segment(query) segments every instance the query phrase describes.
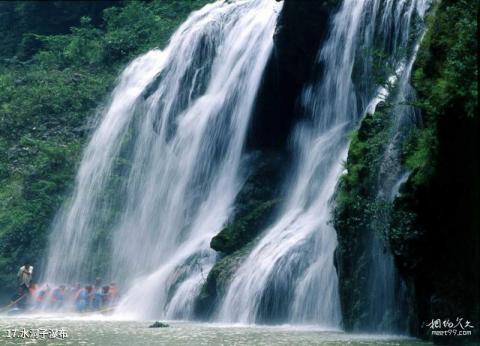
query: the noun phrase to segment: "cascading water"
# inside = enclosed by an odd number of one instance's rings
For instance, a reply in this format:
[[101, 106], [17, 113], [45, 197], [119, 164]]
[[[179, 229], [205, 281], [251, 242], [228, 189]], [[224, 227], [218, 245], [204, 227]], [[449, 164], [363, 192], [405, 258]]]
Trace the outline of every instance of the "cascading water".
[[[370, 263], [367, 280], [368, 285], [367, 290], [370, 294], [366, 298], [368, 306], [368, 322], [361, 327], [370, 331], [392, 332], [403, 333], [407, 331], [407, 289], [395, 266], [393, 257], [388, 249], [388, 242], [383, 231], [390, 226], [390, 212], [388, 208], [378, 211], [373, 224], [374, 230], [369, 234], [368, 249]], [[387, 99], [391, 104], [395, 105], [389, 115], [391, 119], [388, 139], [378, 174], [376, 190], [376, 201], [386, 206], [393, 202], [399, 191], [401, 184], [407, 180], [409, 173], [401, 164], [401, 148], [411, 130], [416, 126], [420, 117], [416, 108], [407, 104], [415, 99], [415, 92], [409, 83], [414, 61], [420, 44], [421, 38], [414, 45], [413, 52], [408, 58], [405, 65], [401, 65], [397, 73], [399, 82]], [[419, 7], [419, 13], [423, 18], [428, 3], [424, 2], [423, 7]]]
[[244, 139], [257, 89], [273, 43], [272, 39], [277, 17], [282, 5], [270, 0], [217, 2], [193, 13], [177, 31], [164, 51], [154, 50], [132, 62], [124, 71], [100, 122], [87, 147], [79, 169], [73, 194], [55, 221], [51, 236], [49, 258], [45, 277], [47, 281], [60, 283], [91, 279], [98, 271], [98, 262], [110, 263], [105, 272], [129, 289], [116, 311], [136, 317], [162, 316], [172, 318], [189, 318], [192, 308], [192, 303], [215, 260], [215, 252], [209, 248], [210, 239], [217, 233], [228, 218], [232, 203], [243, 180], [238, 176]]
[[[330, 35], [320, 52], [319, 61], [324, 72], [317, 84], [305, 90], [302, 100], [308, 118], [298, 126], [293, 135], [293, 142], [298, 158], [296, 173], [289, 185], [288, 197], [277, 220], [268, 228], [234, 275], [218, 313], [218, 319], [223, 321], [249, 323], [268, 322], [314, 323], [330, 327], [338, 327], [341, 321], [336, 272], [333, 261], [334, 253], [337, 243], [335, 231], [330, 224], [330, 205], [348, 148], [348, 133], [356, 127], [363, 114], [374, 111], [378, 103], [388, 95], [388, 89], [380, 85], [373, 72], [384, 68], [381, 80], [402, 84], [409, 74], [401, 73], [397, 76], [396, 72], [403, 70], [406, 63], [412, 60], [416, 52], [411, 49], [410, 37], [418, 42], [420, 34], [411, 31], [411, 19], [415, 16], [422, 19], [428, 0], [346, 0], [332, 21]], [[376, 55], [381, 56], [380, 67], [374, 64]]]

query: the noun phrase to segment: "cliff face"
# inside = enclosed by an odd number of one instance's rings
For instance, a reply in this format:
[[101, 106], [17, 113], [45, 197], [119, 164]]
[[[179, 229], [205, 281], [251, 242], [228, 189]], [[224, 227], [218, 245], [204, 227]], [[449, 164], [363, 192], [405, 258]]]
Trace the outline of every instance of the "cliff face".
[[[386, 250], [393, 254], [396, 267], [409, 288], [407, 322], [412, 335], [430, 337], [423, 323], [435, 318], [461, 318], [472, 321], [475, 333], [480, 326], [479, 277], [479, 238], [478, 92], [476, 3], [468, 0], [444, 0], [433, 9], [426, 35], [419, 52], [412, 83], [418, 93], [416, 105], [422, 112], [421, 125], [412, 131], [402, 150], [401, 165], [411, 173], [393, 203], [377, 203], [374, 197], [379, 171], [378, 161], [384, 153], [392, 105], [383, 105], [375, 114], [367, 116], [353, 137], [346, 166], [348, 174], [343, 177], [336, 195], [335, 226], [338, 234], [337, 267], [339, 274], [344, 326], [348, 330], [360, 329], [367, 324], [368, 269], [372, 261], [364, 252], [373, 230], [383, 234]], [[107, 0], [95, 6], [86, 2], [60, 26], [56, 21], [50, 30], [37, 22], [29, 23], [29, 18], [40, 17], [33, 9], [39, 4], [0, 3], [0, 16], [21, 19], [22, 29], [18, 32], [10, 32], [11, 22], [1, 21], [0, 103], [0, 279], [3, 289], [11, 292], [17, 265], [28, 259], [37, 267], [45, 250], [48, 227], [73, 179], [75, 167], [88, 131], [89, 116], [110, 90], [119, 71], [129, 59], [155, 46], [164, 44], [173, 30], [190, 12], [208, 1], [130, 2], [121, 7]], [[211, 247], [218, 252], [219, 260], [207, 278], [195, 308], [199, 318], [208, 318], [237, 266], [268, 223], [282, 198], [282, 183], [289, 170], [291, 159], [287, 143], [293, 126], [302, 116], [302, 108], [297, 102], [303, 88], [322, 66], [315, 65], [316, 56], [327, 34], [329, 21], [342, 0], [285, 0], [274, 38], [274, 48], [263, 77], [248, 134], [247, 180], [236, 201], [233, 219], [211, 242]], [[62, 13], [68, 8], [51, 1], [50, 5]], [[80, 20], [83, 15], [93, 18]]]
[[[388, 113], [395, 105], [380, 108], [376, 113], [365, 118], [352, 140], [346, 166], [348, 174], [343, 177], [336, 197], [335, 224], [339, 239], [337, 254], [344, 324], [347, 330], [355, 330], [364, 324], [367, 312], [365, 292], [367, 286], [369, 261], [366, 251], [372, 230], [383, 235], [385, 250], [393, 254], [396, 267], [409, 289], [406, 316], [410, 334], [432, 339], [431, 331], [425, 325], [433, 319], [471, 320], [476, 327], [479, 322], [479, 275], [475, 265], [479, 260], [478, 216], [479, 196], [478, 143], [479, 129], [477, 91], [478, 70], [475, 55], [477, 48], [476, 4], [466, 1], [441, 1], [432, 9], [426, 34], [415, 62], [412, 83], [418, 94], [415, 105], [422, 115], [419, 126], [410, 133], [402, 148], [401, 164], [410, 174], [393, 203], [375, 203], [376, 182], [379, 174], [378, 161], [385, 151], [385, 131], [388, 127]], [[435, 342], [452, 343], [472, 340], [440, 338]], [[378, 216], [386, 214], [388, 222], [377, 223]]]
[[314, 68], [321, 68], [315, 64], [318, 51], [327, 34], [329, 20], [341, 1], [325, 0], [321, 1], [299, 0], [285, 0], [283, 8], [278, 21], [274, 38], [274, 48], [267, 64], [257, 98], [248, 134], [246, 151], [250, 158], [247, 167], [247, 180], [236, 199], [234, 216], [229, 224], [216, 236], [212, 239], [211, 247], [219, 253], [220, 259], [209, 274], [195, 307], [198, 318], [207, 319], [226, 288], [235, 270], [254, 243], [261, 232], [271, 219], [283, 197], [282, 192], [282, 184], [289, 171], [291, 159], [287, 142], [294, 125], [302, 115], [302, 110], [297, 102], [302, 90], [310, 81]]
[[[478, 266], [480, 253], [479, 232], [480, 227], [478, 210], [480, 200], [479, 147], [478, 78], [477, 59], [474, 52], [478, 51], [476, 14], [477, 8], [474, 1], [442, 1], [435, 10], [416, 63], [413, 84], [418, 92], [419, 106], [423, 113], [423, 124], [412, 137], [404, 153], [404, 163], [412, 172], [394, 206], [394, 215], [390, 239], [396, 258], [398, 266], [413, 288], [417, 322], [412, 327], [413, 334], [426, 336], [429, 332], [421, 327], [423, 322], [436, 318], [461, 318], [472, 321], [475, 328], [471, 331], [479, 337], [477, 326], [480, 322], [480, 287]], [[437, 342], [452, 342], [440, 337]]]
[[[419, 94], [415, 105], [422, 115], [419, 127], [411, 131], [402, 146], [399, 164], [411, 174], [392, 203], [377, 201], [380, 162], [387, 148], [392, 115], [398, 105], [386, 103], [378, 107], [376, 113], [366, 117], [353, 137], [346, 166], [348, 174], [343, 177], [336, 195], [336, 204], [333, 221], [338, 234], [339, 244], [336, 254], [336, 264], [339, 275], [344, 327], [347, 331], [372, 329], [368, 314], [369, 274], [373, 259], [366, 249], [370, 246], [373, 234], [379, 234], [384, 244], [383, 252], [389, 252], [400, 276], [393, 276], [395, 291], [406, 285], [409, 293], [397, 294], [397, 307], [385, 313], [384, 327], [426, 338], [432, 337], [424, 325], [433, 318], [460, 317], [478, 322], [478, 282], [478, 274], [474, 269], [478, 259], [478, 216], [474, 208], [478, 205], [478, 160], [472, 159], [478, 156], [478, 105], [476, 101], [476, 66], [472, 52], [476, 52], [474, 11], [473, 4], [460, 1], [444, 1], [431, 11], [427, 33], [420, 50], [414, 72], [413, 83]], [[287, 141], [293, 125], [303, 114], [297, 101], [301, 91], [313, 74], [315, 57], [327, 33], [328, 22], [340, 2], [286, 1], [277, 28], [273, 52], [264, 75], [250, 129], [247, 150], [255, 154], [250, 166], [250, 177], [236, 202], [236, 212], [230, 224], [212, 240], [211, 246], [219, 252], [220, 259], [209, 275], [196, 306], [197, 316], [208, 319], [239, 264], [259, 235], [262, 227], [275, 212], [275, 204], [282, 199], [281, 184], [288, 172], [289, 155]], [[262, 189], [269, 192], [255, 194]], [[453, 25], [455, 30], [446, 29]]]
[[312, 73], [319, 48], [327, 34], [329, 22], [332, 12], [337, 8], [341, 1], [337, 0], [321, 0], [317, 1], [303, 0], [286, 0], [279, 18], [274, 39], [274, 49], [265, 71], [262, 83], [258, 95], [249, 133], [248, 144], [250, 148], [266, 148], [281, 149], [285, 147], [291, 129], [296, 120], [301, 117], [302, 112], [297, 102], [302, 89], [314, 74]]
[[407, 321], [403, 319], [407, 314], [405, 297], [403, 293], [401, 280], [395, 270], [387, 239], [390, 230], [392, 206], [390, 200], [379, 197], [383, 177], [381, 173], [392, 139], [391, 133], [397, 109], [395, 105], [387, 101], [377, 106], [375, 113], [366, 115], [357, 131], [353, 134], [345, 167], [346, 173], [341, 178], [335, 199], [334, 224], [338, 238], [338, 245], [335, 256], [339, 282], [339, 286], [344, 327], [349, 331], [392, 332], [401, 334], [407, 332]]

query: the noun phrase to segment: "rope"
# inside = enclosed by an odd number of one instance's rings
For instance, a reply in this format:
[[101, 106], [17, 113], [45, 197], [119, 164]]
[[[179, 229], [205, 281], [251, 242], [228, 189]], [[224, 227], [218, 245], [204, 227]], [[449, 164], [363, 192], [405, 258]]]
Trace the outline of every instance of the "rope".
[[0, 309], [0, 311], [4, 311], [11, 307], [12, 306], [13, 306], [27, 295], [25, 294], [24, 293], [21, 297], [14, 301], [4, 307]]

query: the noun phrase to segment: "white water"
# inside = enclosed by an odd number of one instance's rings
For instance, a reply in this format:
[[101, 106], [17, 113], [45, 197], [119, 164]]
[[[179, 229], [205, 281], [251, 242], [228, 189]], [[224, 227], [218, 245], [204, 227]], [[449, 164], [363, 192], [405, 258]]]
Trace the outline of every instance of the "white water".
[[[90, 345], [113, 346], [149, 346], [153, 345], [174, 346], [223, 346], [227, 345], [244, 346], [321, 346], [341, 346], [345, 345], [354, 346], [424, 346], [428, 344], [412, 339], [391, 335], [383, 336], [362, 334], [358, 335], [335, 332], [325, 332], [318, 328], [283, 326], [270, 327], [262, 326], [247, 327], [212, 324], [203, 324], [175, 321], [168, 321], [170, 328], [147, 328], [153, 321], [119, 321], [108, 318], [95, 318], [84, 316], [67, 317], [57, 316], [27, 316], [20, 318], [0, 318], [0, 326], [4, 338], [2, 344], [7, 345], [25, 345], [30, 343], [40, 345]], [[5, 337], [13, 329], [17, 329], [17, 338], [22, 329], [38, 331], [38, 329], [55, 330], [65, 330], [69, 338], [61, 340], [57, 339], [35, 340], [20, 340], [10, 339]]]
[[210, 240], [221, 228], [229, 216], [232, 204], [242, 182], [239, 172], [244, 139], [252, 107], [261, 76], [272, 47], [276, 18], [282, 5], [270, 0], [216, 2], [192, 14], [176, 32], [164, 51], [154, 50], [135, 60], [125, 69], [97, 128], [85, 151], [78, 173], [73, 194], [58, 216], [51, 235], [46, 280], [58, 283], [92, 279], [99, 270], [98, 262], [110, 263], [108, 271], [127, 291], [117, 310], [121, 314], [135, 318], [154, 317], [190, 318], [194, 298], [215, 260], [215, 252], [209, 248]]
[[[217, 2], [193, 14], [177, 31], [164, 51], [154, 50], [132, 62], [123, 73], [82, 160], [73, 194], [57, 217], [51, 237], [49, 259], [45, 279], [59, 283], [93, 279], [99, 262], [109, 263], [108, 273], [128, 289], [116, 313], [135, 318], [156, 317], [191, 318], [194, 300], [216, 258], [209, 246], [210, 241], [228, 219], [233, 201], [242, 183], [239, 175], [244, 138], [256, 92], [271, 48], [276, 19], [282, 5], [270, 0]], [[294, 131], [292, 142], [297, 154], [296, 174], [289, 183], [289, 193], [280, 217], [272, 224], [235, 274], [218, 313], [221, 321], [249, 323], [279, 321], [311, 323], [337, 328], [341, 321], [336, 272], [332, 262], [337, 238], [330, 222], [331, 200], [347, 154], [348, 134], [366, 111], [371, 112], [388, 91], [372, 78], [373, 65], [368, 50], [380, 49], [388, 53], [382, 61], [396, 71], [407, 62], [400, 52], [407, 47], [411, 19], [414, 12], [423, 17], [426, 0], [346, 0], [333, 21], [330, 36], [318, 56], [325, 72], [317, 84], [306, 89], [302, 98], [307, 118]]]
[[[369, 317], [368, 324], [362, 328], [373, 332], [387, 332], [406, 333], [407, 329], [408, 303], [408, 296], [406, 284], [400, 276], [396, 267], [383, 231], [390, 226], [390, 213], [386, 210], [375, 216], [374, 231], [369, 236], [369, 254], [371, 262], [367, 279], [368, 290], [371, 294], [367, 298], [369, 306], [368, 313]], [[391, 121], [389, 138], [381, 164], [377, 180], [377, 201], [382, 202], [392, 203], [399, 192], [400, 186], [408, 179], [409, 173], [401, 164], [401, 154], [402, 146], [411, 129], [418, 124], [419, 117], [418, 110], [407, 103], [415, 100], [415, 93], [409, 82], [414, 62], [423, 34], [418, 39], [411, 55], [406, 64], [398, 72], [398, 84], [390, 98], [396, 106], [388, 114], [392, 117]], [[423, 5], [427, 5], [426, 1]]]
[[[387, 56], [380, 61], [391, 69], [385, 71], [386, 76], [397, 71], [408, 62], [412, 52], [408, 52], [411, 19], [413, 15], [424, 16], [427, 1], [389, 0], [346, 0], [332, 22], [330, 36], [320, 52], [319, 61], [325, 71], [318, 83], [304, 92], [303, 104], [307, 112], [307, 119], [297, 127], [292, 140], [298, 156], [297, 173], [290, 183], [290, 191], [279, 218], [265, 231], [264, 235], [234, 275], [218, 313], [218, 319], [222, 321], [249, 323], [284, 321], [296, 323], [314, 323], [329, 327], [338, 327], [341, 321], [336, 270], [333, 263], [334, 253], [337, 243], [335, 231], [330, 224], [331, 199], [342, 170], [342, 163], [346, 157], [349, 131], [356, 127], [360, 118], [366, 111], [373, 112], [376, 106], [388, 93], [388, 89], [378, 84], [371, 74], [383, 66], [374, 66], [371, 56], [373, 49], [381, 50]], [[397, 82], [398, 77], [404, 78], [404, 74], [383, 79]]]

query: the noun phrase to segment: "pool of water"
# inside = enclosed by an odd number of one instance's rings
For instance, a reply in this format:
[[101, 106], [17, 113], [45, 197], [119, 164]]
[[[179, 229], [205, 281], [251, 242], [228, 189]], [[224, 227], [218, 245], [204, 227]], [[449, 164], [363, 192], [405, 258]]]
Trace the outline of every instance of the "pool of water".
[[[26, 344], [41, 345], [109, 345], [119, 346], [126, 345], [130, 346], [143, 345], [245, 345], [333, 345], [388, 345], [411, 346], [428, 344], [417, 340], [395, 336], [359, 335], [333, 331], [327, 331], [312, 327], [276, 326], [246, 326], [213, 324], [171, 321], [168, 328], [147, 328], [153, 321], [127, 321], [115, 320], [105, 317], [38, 316], [34, 317], [0, 317], [0, 345], [22, 345]], [[25, 330], [30, 337], [24, 339]], [[50, 338], [56, 336], [55, 340]]]

